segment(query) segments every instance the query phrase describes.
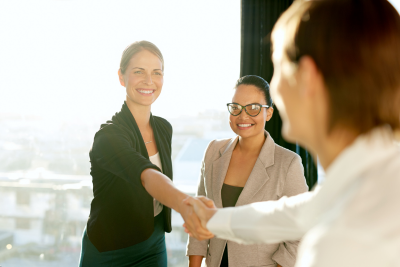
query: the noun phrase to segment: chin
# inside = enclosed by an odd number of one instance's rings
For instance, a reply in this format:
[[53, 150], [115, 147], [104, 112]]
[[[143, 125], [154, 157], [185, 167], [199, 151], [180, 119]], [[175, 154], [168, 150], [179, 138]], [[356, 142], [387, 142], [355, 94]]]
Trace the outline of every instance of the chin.
[[151, 99], [145, 100], [140, 101], [139, 99], [132, 99], [130, 96], [128, 99], [130, 102], [140, 106], [151, 106], [155, 101], [155, 99]]

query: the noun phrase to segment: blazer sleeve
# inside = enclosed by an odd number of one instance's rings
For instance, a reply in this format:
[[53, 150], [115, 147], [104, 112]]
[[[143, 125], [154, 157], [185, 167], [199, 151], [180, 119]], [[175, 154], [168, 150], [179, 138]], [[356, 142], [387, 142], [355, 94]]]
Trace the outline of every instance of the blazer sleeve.
[[[208, 256], [207, 255], [209, 240], [206, 240], [200, 241], [194, 238], [189, 236], [188, 238], [188, 242], [187, 247], [186, 256], [195, 255], [199, 255], [204, 257]], [[205, 181], [205, 172], [206, 164], [206, 159], [212, 145], [213, 141], [209, 144], [209, 145], [204, 155], [201, 168], [197, 194], [196, 196], [206, 196]]]
[[146, 158], [133, 148], [133, 145], [126, 134], [113, 130], [111, 131], [101, 131], [96, 134], [90, 156], [91, 160], [95, 162], [100, 168], [105, 170], [124, 180], [135, 187], [143, 187], [141, 181], [141, 173], [148, 168], [152, 168], [161, 171], [158, 167], [150, 162], [150, 160]]
[[[300, 194], [308, 191], [308, 187], [305, 180], [304, 175], [304, 170], [301, 162], [301, 158], [297, 155], [294, 156], [292, 160], [288, 169], [283, 190], [283, 195], [288, 197]], [[295, 266], [298, 245], [300, 241], [286, 241], [279, 244], [277, 251], [273, 254], [272, 259], [276, 262], [283, 267], [291, 267]]]

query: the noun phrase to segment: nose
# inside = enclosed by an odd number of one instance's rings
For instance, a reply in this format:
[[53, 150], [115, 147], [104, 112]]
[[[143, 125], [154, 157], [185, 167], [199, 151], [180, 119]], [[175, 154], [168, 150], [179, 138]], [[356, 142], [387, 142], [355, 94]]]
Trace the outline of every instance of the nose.
[[243, 108], [241, 113], [239, 114], [239, 118], [244, 119], [246, 119], [250, 117], [246, 112], [244, 108]]
[[152, 85], [153, 83], [152, 79], [151, 74], [149, 75], [148, 73], [147, 76], [146, 74], [143, 82], [148, 85]]

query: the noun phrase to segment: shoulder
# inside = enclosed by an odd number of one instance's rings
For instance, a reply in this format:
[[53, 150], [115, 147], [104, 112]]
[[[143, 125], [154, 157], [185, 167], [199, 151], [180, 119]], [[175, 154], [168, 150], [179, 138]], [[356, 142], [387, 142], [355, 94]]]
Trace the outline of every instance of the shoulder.
[[299, 155], [294, 152], [279, 145], [275, 144], [275, 151], [274, 155], [275, 159], [275, 163], [277, 163], [278, 162], [288, 166], [295, 160], [299, 160], [301, 163], [301, 159]]
[[95, 137], [95, 138], [99, 136], [116, 135], [127, 135], [130, 133], [129, 129], [128, 129], [122, 125], [118, 124], [115, 123], [111, 121], [107, 121], [107, 122], [101, 125], [100, 129], [96, 132]]
[[211, 145], [214, 149], [218, 149], [218, 150], [227, 146], [230, 142], [234, 140], [236, 138], [226, 138], [224, 139], [216, 139], [211, 141], [209, 145], [210, 147]]
[[121, 145], [126, 146], [124, 145], [133, 146], [136, 138], [135, 134], [126, 127], [125, 126], [111, 121], [107, 121], [107, 123], [102, 124], [99, 130], [95, 134], [92, 147], [92, 150], [96, 150], [98, 148], [102, 148], [110, 146], [117, 147]]
[[304, 169], [301, 158], [299, 155], [292, 151], [282, 147], [278, 145], [275, 145], [275, 156], [274, 163], [273, 167], [276, 172], [276, 175], [279, 179], [279, 196], [293, 196], [298, 194], [303, 193], [308, 191], [308, 186], [305, 179], [304, 174]]
[[207, 147], [207, 148], [204, 155], [204, 160], [214, 160], [220, 157], [220, 155], [219, 151], [222, 151], [222, 153], [235, 138], [227, 138], [225, 139], [216, 139], [211, 141]]
[[172, 125], [165, 119], [161, 117], [153, 115], [154, 122], [160, 127], [167, 132], [172, 134], [173, 130]]

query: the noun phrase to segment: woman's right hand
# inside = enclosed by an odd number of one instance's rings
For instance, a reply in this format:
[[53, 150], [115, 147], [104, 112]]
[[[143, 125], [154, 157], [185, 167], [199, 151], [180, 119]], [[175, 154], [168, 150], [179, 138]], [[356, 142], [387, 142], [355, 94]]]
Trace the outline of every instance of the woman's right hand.
[[[206, 197], [202, 196], [199, 196], [195, 198], [188, 198], [184, 200], [185, 203], [193, 207], [193, 209], [197, 215], [201, 222], [202, 227], [207, 230], [206, 225], [209, 220], [217, 211], [218, 210], [215, 205], [214, 202]], [[191, 230], [187, 227], [190, 233], [194, 234]]]
[[210, 239], [214, 237], [214, 235], [205, 228], [202, 224], [198, 216], [195, 212], [192, 206], [190, 205], [192, 197], [188, 197], [183, 201], [182, 202], [179, 208], [179, 212], [181, 215], [185, 222], [184, 226], [190, 233], [190, 235], [201, 241], [201, 240]]

